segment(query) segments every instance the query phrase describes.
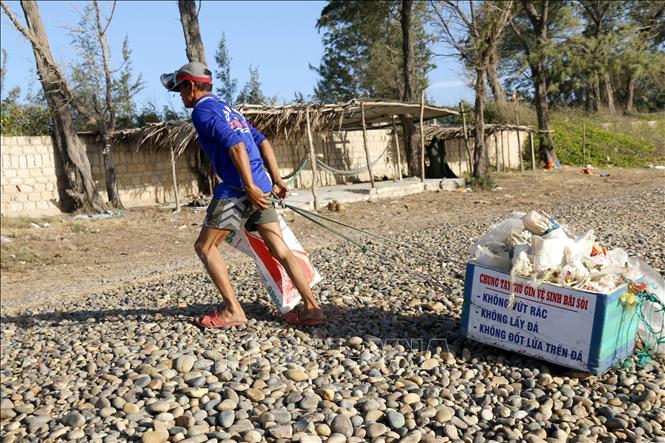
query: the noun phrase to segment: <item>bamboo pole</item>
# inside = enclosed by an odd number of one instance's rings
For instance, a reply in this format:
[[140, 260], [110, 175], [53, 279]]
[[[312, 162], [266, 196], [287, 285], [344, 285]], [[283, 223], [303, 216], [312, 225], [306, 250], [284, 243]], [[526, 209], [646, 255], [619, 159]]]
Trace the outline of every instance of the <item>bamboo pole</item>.
[[[502, 171], [506, 172], [505, 171], [506, 167], [505, 154], [504, 135], [504, 131], [501, 131], [501, 155]], [[510, 167], [510, 162], [508, 162], [508, 166]]]
[[586, 168], [586, 129], [585, 122], [583, 122], [583, 139], [582, 144], [583, 158], [583, 162], [582, 166]]
[[462, 177], [463, 175], [462, 165], [463, 161], [462, 146], [461, 142], [457, 141], [458, 153], [458, 163], [459, 173], [459, 177]]
[[317, 172], [316, 156], [314, 146], [311, 128], [310, 116], [309, 111], [309, 106], [306, 109], [306, 120], [308, 140], [309, 145], [310, 157], [310, 161], [312, 173], [312, 177], [311, 192], [312, 192], [314, 209], [317, 210], [318, 208], [318, 202], [316, 186]]
[[532, 171], [536, 171], [535, 160], [535, 152], [534, 145], [533, 132], [529, 132], [530, 143], [531, 153], [531, 161]]
[[462, 117], [464, 137], [467, 154], [467, 158], [468, 172], [471, 173], [472, 167], [471, 152], [467, 130], [467, 126], [464, 108], [462, 101], [459, 105], [460, 107], [460, 112]]
[[395, 120], [395, 116], [392, 117], [393, 136], [396, 150], [397, 154], [396, 153], [397, 161], [397, 165], [398, 181], [402, 181], [401, 156], [399, 144], [398, 140], [397, 131]]
[[517, 107], [517, 102], [515, 102], [515, 112], [517, 131], [518, 147], [519, 159], [520, 173], [524, 173], [523, 157], [521, 139], [519, 127], [519, 117]]
[[424, 128], [424, 110], [425, 94], [424, 89], [421, 93], [421, 97], [420, 120], [420, 133], [421, 155], [421, 183], [424, 183], [425, 177], [425, 163], [424, 159], [425, 155], [425, 151]]
[[495, 168], [496, 172], [499, 172], [499, 147], [496, 132], [495, 133], [494, 131], [493, 136], [495, 147]]
[[370, 158], [369, 150], [367, 140], [366, 120], [365, 119], [364, 103], [361, 101], [361, 115], [363, 131], [363, 141], [366, 158], [367, 166], [370, 178], [370, 184], [372, 189], [375, 188], [374, 180]]
[[173, 146], [172, 145], [170, 150], [171, 156], [171, 164], [173, 184], [173, 188], [174, 188], [176, 208], [175, 208], [174, 212], [180, 212], [180, 205], [178, 187], [176, 169], [175, 159], [175, 155]]

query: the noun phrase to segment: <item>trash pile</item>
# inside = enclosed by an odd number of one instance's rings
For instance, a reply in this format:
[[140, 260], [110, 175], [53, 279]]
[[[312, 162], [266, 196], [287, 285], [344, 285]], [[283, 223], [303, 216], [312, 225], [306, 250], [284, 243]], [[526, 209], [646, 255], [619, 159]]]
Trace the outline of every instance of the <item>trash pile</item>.
[[539, 284], [546, 283], [583, 290], [604, 293], [608, 293], [625, 283], [626, 278], [636, 279], [640, 277], [638, 261], [632, 260], [623, 249], [608, 250], [597, 242], [593, 230], [589, 230], [581, 235], [575, 235], [568, 227], [560, 225], [555, 218], [541, 211], [532, 210], [527, 213], [515, 212], [512, 217], [495, 225], [471, 247], [471, 257], [474, 262], [520, 277], [534, 281]]
[[[663, 318], [665, 305], [665, 279], [649, 265], [638, 259], [629, 257], [626, 251], [620, 248], [610, 250], [597, 242], [593, 229], [576, 236], [566, 225], [560, 225], [554, 217], [542, 211], [531, 210], [527, 213], [514, 212], [511, 217], [495, 225], [471, 247], [470, 255], [473, 263], [484, 266], [518, 277], [530, 280], [532, 285], [536, 286], [546, 283], [586, 291], [607, 294], [628, 283], [642, 281], [650, 299], [645, 301], [644, 311], [649, 310], [645, 323], [660, 337], [656, 347], [660, 351], [665, 350], [665, 327]], [[645, 325], [640, 325], [640, 332], [644, 331]]]

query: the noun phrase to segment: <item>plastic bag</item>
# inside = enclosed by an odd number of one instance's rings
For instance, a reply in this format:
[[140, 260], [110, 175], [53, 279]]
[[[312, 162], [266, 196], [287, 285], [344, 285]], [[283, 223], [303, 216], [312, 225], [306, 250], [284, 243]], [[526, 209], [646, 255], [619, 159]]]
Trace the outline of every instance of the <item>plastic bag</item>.
[[506, 255], [500, 255], [493, 252], [487, 247], [480, 245], [475, 245], [472, 249], [472, 260], [476, 263], [487, 267], [505, 272], [509, 272], [511, 268], [511, 259]]
[[[226, 242], [236, 249], [253, 258], [258, 269], [260, 277], [269, 295], [282, 314], [289, 312], [300, 302], [301, 296], [283, 267], [270, 253], [266, 245], [258, 232], [243, 229], [234, 232], [226, 238]], [[281, 216], [279, 214], [279, 222], [284, 241], [289, 248], [299, 260], [304, 274], [311, 288], [323, 279], [310, 261], [309, 257]]]
[[516, 245], [512, 261], [511, 275], [520, 276], [518, 277], [528, 278], [533, 271], [533, 265], [528, 255], [529, 248], [530, 248], [528, 244], [520, 244]]
[[542, 235], [547, 232], [550, 228], [550, 222], [548, 217], [544, 213], [534, 210], [530, 210], [522, 219], [525, 228], [532, 233], [538, 235]]
[[[636, 281], [642, 277], [647, 284], [648, 291], [655, 294], [657, 299], [660, 301], [660, 305], [650, 302], [645, 302], [642, 311], [648, 324], [658, 337], [665, 337], [665, 313], [662, 309], [665, 304], [665, 279], [657, 271], [640, 259], [632, 258], [628, 262], [628, 270], [625, 275], [629, 280]], [[644, 343], [651, 343], [652, 339], [647, 341], [649, 332], [647, 326], [643, 322], [639, 322], [638, 327], [638, 333]], [[665, 343], [662, 343], [655, 348], [650, 351], [665, 355]]]
[[471, 248], [471, 256], [474, 257], [477, 245], [489, 247], [496, 252], [497, 245], [502, 245], [507, 250], [512, 235], [521, 233], [521, 231], [525, 228], [521, 219], [525, 214], [520, 212], [514, 212], [512, 217], [491, 226], [487, 233], [480, 238]]
[[533, 258], [534, 271], [540, 272], [549, 269], [560, 269], [564, 264], [564, 249], [566, 245], [565, 241], [558, 239], [544, 239], [538, 236], [534, 236], [532, 239], [530, 252]]

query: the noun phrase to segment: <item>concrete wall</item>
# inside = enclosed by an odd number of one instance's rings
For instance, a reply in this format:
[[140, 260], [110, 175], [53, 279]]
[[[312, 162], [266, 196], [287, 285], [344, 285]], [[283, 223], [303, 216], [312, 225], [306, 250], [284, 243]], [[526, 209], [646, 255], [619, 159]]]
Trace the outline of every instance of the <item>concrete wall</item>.
[[[512, 169], [519, 169], [520, 161], [520, 156], [518, 140], [518, 131], [502, 131], [487, 137], [486, 142], [489, 158], [489, 165], [494, 167], [501, 171]], [[446, 159], [452, 171], [460, 177], [465, 173], [469, 173], [468, 162], [468, 158], [465, 142], [463, 138], [446, 140]], [[521, 144], [523, 152], [530, 152], [529, 133], [524, 131], [519, 131], [519, 141]], [[529, 169], [531, 164], [527, 162], [523, 165], [525, 169]], [[473, 150], [473, 140], [470, 140], [470, 145]]]
[[[0, 173], [1, 199], [0, 212], [4, 215], [52, 215], [68, 209], [63, 169], [49, 136], [36, 137], [0, 137], [1, 160]], [[138, 153], [133, 146], [115, 145], [114, 150], [114, 161], [117, 171], [119, 194], [126, 207], [160, 204], [175, 201], [169, 152], [143, 148]], [[315, 151], [318, 158], [331, 167], [340, 170], [351, 170], [364, 167], [366, 163], [362, 130], [328, 134], [318, 134], [314, 137]], [[397, 177], [397, 153], [391, 130], [370, 130], [368, 134], [368, 147], [375, 177], [392, 179]], [[517, 132], [507, 132], [488, 137], [489, 163], [495, 165], [498, 152], [500, 170], [519, 168], [519, 153], [517, 147]], [[178, 193], [182, 202], [188, 202], [192, 195], [198, 193], [195, 152], [188, 152], [177, 158]], [[282, 175], [291, 174], [309, 150], [307, 143], [274, 145]], [[105, 199], [105, 172], [100, 143], [91, 136], [82, 135], [81, 139], [85, 143], [93, 174], [99, 190]], [[446, 141], [447, 159], [452, 170], [461, 176], [468, 170], [464, 139]], [[337, 176], [318, 168], [319, 187], [370, 180], [366, 170], [350, 176]], [[311, 166], [307, 165], [291, 185], [292, 189], [311, 186], [312, 176]], [[399, 140], [402, 172], [408, 171], [403, 140]], [[529, 149], [528, 133], [520, 133], [523, 149]], [[503, 138], [503, 154], [500, 146]]]
[[[69, 202], [65, 192], [64, 172], [60, 161], [49, 136], [35, 136], [31, 137], [0, 137], [1, 150], [0, 181], [1, 192], [0, 211], [3, 215], [52, 215], [68, 209]], [[117, 170], [119, 195], [124, 205], [128, 207], [174, 201], [175, 195], [173, 189], [170, 156], [168, 152], [150, 152], [146, 150], [138, 152], [125, 145], [116, 145], [114, 149], [114, 162]], [[179, 194], [183, 200], [198, 191], [194, 170], [195, 158], [192, 154], [176, 159]], [[85, 144], [94, 179], [102, 196], [106, 200], [105, 180], [106, 176], [100, 144], [92, 137], [80, 136]]]
[[[357, 169], [365, 166], [367, 162], [364, 148], [362, 131], [325, 134], [319, 134], [314, 137], [315, 152], [318, 159], [334, 169], [348, 171]], [[390, 131], [384, 130], [372, 130], [367, 133], [368, 148], [374, 177], [395, 179], [398, 175], [397, 168], [397, 151]], [[286, 176], [292, 172], [310, 149], [306, 143], [288, 145], [278, 144], [274, 145], [282, 175]], [[329, 186], [339, 184], [369, 181], [369, 174], [366, 170], [354, 175], [337, 176], [318, 167], [317, 174], [317, 186]], [[312, 182], [312, 166], [308, 164], [291, 186], [297, 188], [310, 187]], [[400, 140], [400, 151], [402, 170], [406, 173], [407, 165], [403, 144]]]

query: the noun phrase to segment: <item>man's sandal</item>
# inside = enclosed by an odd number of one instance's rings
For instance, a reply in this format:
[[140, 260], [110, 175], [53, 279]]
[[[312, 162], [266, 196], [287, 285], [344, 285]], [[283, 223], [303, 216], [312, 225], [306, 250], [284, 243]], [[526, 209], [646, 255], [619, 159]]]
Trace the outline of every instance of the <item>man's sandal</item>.
[[325, 319], [311, 319], [301, 318], [300, 315], [301, 313], [290, 311], [283, 316], [286, 322], [292, 325], [301, 326], [314, 326], [323, 324], [325, 321]]
[[245, 321], [228, 321], [224, 319], [219, 315], [219, 311], [216, 311], [211, 314], [206, 315], [201, 317], [195, 317], [194, 322], [197, 326], [208, 329], [221, 329], [239, 326], [247, 322]]

